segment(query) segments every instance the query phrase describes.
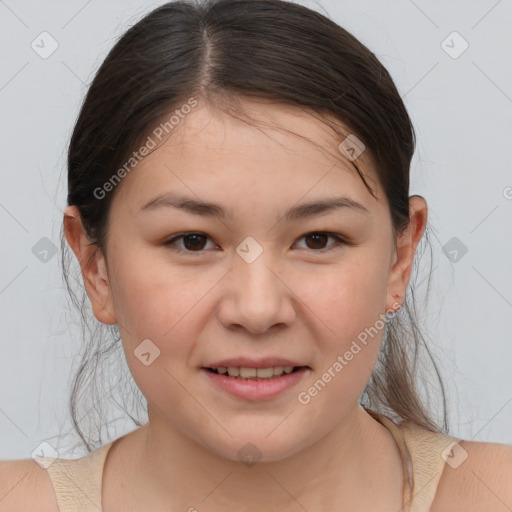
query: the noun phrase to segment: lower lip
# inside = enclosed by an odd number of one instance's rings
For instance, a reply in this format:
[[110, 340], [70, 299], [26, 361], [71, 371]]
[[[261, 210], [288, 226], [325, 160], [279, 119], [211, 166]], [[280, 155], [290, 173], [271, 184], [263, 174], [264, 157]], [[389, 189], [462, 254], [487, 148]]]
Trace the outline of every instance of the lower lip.
[[201, 371], [210, 378], [212, 382], [230, 395], [248, 400], [259, 400], [270, 399], [277, 396], [286, 390], [294, 386], [302, 379], [308, 368], [303, 367], [293, 372], [270, 380], [256, 381], [238, 379], [223, 375], [201, 368]]

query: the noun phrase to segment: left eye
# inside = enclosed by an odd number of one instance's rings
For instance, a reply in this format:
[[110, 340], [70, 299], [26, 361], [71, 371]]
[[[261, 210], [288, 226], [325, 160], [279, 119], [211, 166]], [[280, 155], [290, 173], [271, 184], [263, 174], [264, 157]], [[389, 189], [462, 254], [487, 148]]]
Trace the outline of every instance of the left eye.
[[[165, 246], [175, 245], [173, 249], [178, 252], [199, 253], [200, 255], [204, 248], [204, 239], [210, 238], [206, 235], [201, 233], [183, 233], [172, 238], [164, 243]], [[314, 250], [314, 252], [326, 252], [346, 243], [345, 240], [338, 235], [326, 232], [311, 232], [299, 238], [310, 239], [313, 243], [313, 247], [306, 247]], [[318, 247], [324, 244], [329, 237], [337, 241], [336, 242], [326, 247]], [[183, 240], [185, 249], [176, 247], [175, 242], [180, 239]]]
[[341, 237], [335, 234], [323, 232], [314, 232], [302, 236], [301, 238], [307, 239], [308, 238], [313, 240], [313, 245], [322, 245], [329, 237], [337, 241], [329, 246], [320, 248], [318, 247], [312, 247], [320, 251], [324, 252], [332, 249], [337, 247], [345, 242]]

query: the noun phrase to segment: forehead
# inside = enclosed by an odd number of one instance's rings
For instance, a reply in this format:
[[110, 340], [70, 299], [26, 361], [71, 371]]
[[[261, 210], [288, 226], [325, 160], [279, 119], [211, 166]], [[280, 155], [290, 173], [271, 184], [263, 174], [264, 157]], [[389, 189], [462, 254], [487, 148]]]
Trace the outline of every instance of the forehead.
[[[124, 179], [116, 193], [129, 204], [138, 206], [155, 194], [171, 189], [204, 198], [215, 196], [217, 202], [234, 203], [243, 196], [246, 201], [257, 201], [261, 198], [281, 202], [298, 202], [302, 196], [307, 200], [319, 194], [325, 197], [325, 193], [342, 193], [363, 204], [369, 209], [380, 207], [369, 193], [356, 170], [354, 163], [363, 174], [369, 186], [374, 190], [381, 201], [386, 203], [379, 187], [370, 153], [365, 151], [353, 162], [337, 147], [351, 131], [338, 124], [345, 134], [340, 136], [322, 120], [297, 107], [263, 100], [244, 99], [241, 105], [243, 113], [228, 112], [200, 101], [190, 113], [181, 117], [170, 133], [155, 150], [141, 160]], [[161, 126], [171, 117], [167, 116], [154, 125]], [[152, 130], [148, 136], [155, 139], [158, 131]]]

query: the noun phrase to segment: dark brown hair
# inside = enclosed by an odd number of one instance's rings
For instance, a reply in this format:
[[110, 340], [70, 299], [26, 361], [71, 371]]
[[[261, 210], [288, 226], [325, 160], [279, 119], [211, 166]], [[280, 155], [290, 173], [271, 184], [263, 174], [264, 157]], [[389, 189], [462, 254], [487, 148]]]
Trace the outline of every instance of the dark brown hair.
[[[96, 193], [130, 157], [156, 124], [193, 97], [204, 99], [219, 108], [236, 111], [237, 98], [259, 98], [299, 107], [317, 116], [342, 134], [341, 123], [363, 142], [375, 163], [375, 171], [388, 200], [394, 235], [400, 234], [409, 224], [409, 172], [415, 145], [415, 133], [404, 104], [390, 75], [372, 52], [347, 31], [322, 14], [295, 3], [278, 0], [207, 0], [169, 2], [152, 11], [123, 34], [102, 63], [87, 92], [72, 134], [68, 154], [68, 205], [77, 205], [90, 240], [105, 256], [110, 205], [118, 187], [99, 199]], [[416, 303], [411, 282], [402, 310], [389, 321], [376, 367], [360, 401], [366, 409], [383, 413], [397, 420], [408, 420], [434, 431], [447, 432], [444, 388], [436, 366], [418, 324]], [[89, 451], [101, 442], [101, 399], [114, 400], [136, 425], [143, 424], [128, 412], [125, 399], [132, 399], [144, 408], [144, 401], [123, 360], [116, 326], [106, 327], [91, 317], [85, 293], [79, 298], [69, 287], [70, 272], [65, 271], [64, 276], [71, 298], [80, 311], [89, 335], [70, 397], [70, 409], [74, 427]], [[422, 352], [426, 354], [440, 389], [443, 425], [439, 426], [430, 412], [420, 389]], [[109, 359], [118, 369], [102, 373], [111, 377], [110, 387], [101, 393], [96, 386], [96, 373]], [[120, 376], [126, 377], [133, 390], [129, 397], [121, 393], [122, 405], [114, 398], [116, 389], [125, 392]], [[91, 425], [97, 417], [91, 446], [85, 436], [81, 421], [86, 418]], [[61, 232], [63, 268], [67, 270], [70, 256]], [[354, 166], [370, 193], [374, 194], [354, 160]], [[102, 335], [106, 330], [113, 341], [108, 345]], [[424, 384], [427, 392], [433, 390], [432, 381]], [[428, 239], [428, 226], [423, 239]]]

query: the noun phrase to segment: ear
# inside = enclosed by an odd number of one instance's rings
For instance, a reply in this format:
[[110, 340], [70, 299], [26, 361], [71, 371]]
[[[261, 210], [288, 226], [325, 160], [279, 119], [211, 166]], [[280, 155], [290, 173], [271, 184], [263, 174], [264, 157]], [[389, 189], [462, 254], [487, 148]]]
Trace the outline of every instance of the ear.
[[397, 238], [397, 245], [395, 257], [391, 271], [388, 287], [388, 294], [386, 304], [386, 312], [397, 311], [403, 304], [412, 269], [414, 258], [416, 248], [423, 235], [427, 223], [428, 209], [427, 204], [423, 197], [415, 195], [409, 198], [409, 205], [410, 221], [408, 226], [404, 232]]
[[113, 324], [117, 323], [113, 303], [111, 290], [107, 272], [106, 262], [102, 252], [98, 246], [92, 244], [83, 226], [80, 214], [76, 206], [68, 206], [65, 211], [64, 216], [64, 232], [68, 243], [72, 249], [80, 265], [85, 286], [95, 317], [101, 322], [105, 324]]

